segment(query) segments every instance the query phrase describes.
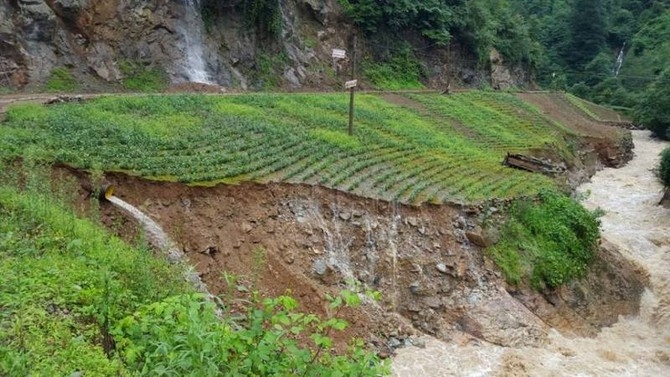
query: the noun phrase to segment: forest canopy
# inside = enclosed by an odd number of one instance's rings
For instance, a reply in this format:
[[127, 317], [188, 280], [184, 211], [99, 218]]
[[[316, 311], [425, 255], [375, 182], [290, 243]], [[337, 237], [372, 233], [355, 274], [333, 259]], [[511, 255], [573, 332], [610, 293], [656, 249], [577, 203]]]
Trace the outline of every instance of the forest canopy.
[[507, 62], [519, 65], [532, 72], [539, 87], [556, 90], [565, 90], [599, 103], [622, 107], [622, 111], [639, 107], [647, 90], [659, 80], [670, 59], [670, 0], [390, 0], [339, 0], [349, 18], [372, 38], [381, 38], [385, 35], [413, 38], [418, 34], [433, 46], [456, 45], [468, 52], [481, 64], [486, 64], [491, 48], [497, 49]]

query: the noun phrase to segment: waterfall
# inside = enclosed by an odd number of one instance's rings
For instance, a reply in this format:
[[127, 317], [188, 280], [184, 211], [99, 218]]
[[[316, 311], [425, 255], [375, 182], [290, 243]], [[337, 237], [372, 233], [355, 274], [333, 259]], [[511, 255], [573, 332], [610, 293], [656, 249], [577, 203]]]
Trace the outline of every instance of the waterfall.
[[624, 43], [619, 53], [615, 64], [614, 71], [615, 77], [618, 77], [618, 75], [622, 66], [624, 58], [625, 42]]
[[203, 50], [203, 34], [204, 24], [201, 16], [200, 7], [200, 0], [185, 0], [185, 16], [179, 28], [180, 33], [184, 44], [184, 58], [181, 64], [181, 68], [184, 75], [188, 81], [198, 83], [213, 84], [206, 70], [206, 63]]

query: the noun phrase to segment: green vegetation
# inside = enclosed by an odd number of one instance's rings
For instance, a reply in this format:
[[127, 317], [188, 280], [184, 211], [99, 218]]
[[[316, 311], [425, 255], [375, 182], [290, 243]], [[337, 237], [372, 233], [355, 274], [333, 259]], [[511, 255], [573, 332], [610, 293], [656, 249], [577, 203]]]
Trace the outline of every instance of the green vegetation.
[[551, 191], [541, 191], [537, 199], [519, 199], [511, 210], [509, 219], [501, 231], [502, 237], [501, 241], [487, 250], [495, 261], [499, 265], [508, 281], [513, 284], [519, 284], [523, 282], [530, 282], [532, 286], [539, 290], [557, 287], [584, 273], [593, 256], [598, 244], [599, 233], [597, 213], [586, 210], [577, 202], [567, 196]]
[[[107, 376], [170, 375], [289, 376], [377, 376], [387, 374], [389, 369], [359, 341], [354, 341], [347, 352], [335, 352], [330, 335], [347, 327], [347, 323], [337, 317], [342, 308], [360, 305], [359, 292], [344, 291], [338, 296], [330, 299], [330, 315], [325, 319], [296, 311], [297, 301], [287, 296], [262, 299], [255, 293], [242, 316], [223, 310], [223, 318], [217, 317], [215, 307], [181, 280], [181, 266], [170, 265], [161, 257], [154, 256], [147, 248], [130, 246], [107, 232], [95, 222], [78, 218], [50, 190], [48, 168], [43, 169], [30, 157], [24, 160], [25, 171], [20, 174], [15, 166], [3, 166], [0, 184], [0, 274], [3, 278], [0, 293], [0, 375], [49, 375], [68, 376], [80, 371], [84, 375]], [[57, 188], [56, 193], [72, 190]]]
[[411, 89], [420, 89], [424, 87], [420, 80], [424, 77], [422, 66], [413, 54], [411, 50], [407, 47], [399, 52], [387, 62], [374, 62], [369, 60], [362, 62], [362, 70], [365, 77], [374, 85], [379, 89], [388, 90]]
[[258, 88], [265, 90], [271, 90], [280, 87], [282, 82], [282, 75], [281, 73], [286, 64], [288, 59], [284, 52], [275, 54], [259, 53], [256, 57], [255, 69], [249, 74], [252, 80]]
[[340, 94], [311, 94], [289, 95], [261, 94], [217, 97], [191, 95], [101, 98], [82, 104], [65, 104], [54, 106], [21, 105], [10, 108], [0, 134], [0, 151], [9, 157], [20, 156], [29, 148], [38, 149], [43, 159], [87, 169], [97, 168], [107, 171], [122, 171], [153, 179], [205, 184], [246, 181], [282, 181], [323, 185], [365, 196], [412, 203], [472, 200], [535, 194], [542, 188], [556, 187], [549, 177], [504, 167], [500, 164], [507, 152], [521, 152], [531, 149], [550, 149], [571, 157], [564, 138], [566, 131], [511, 94], [471, 92], [449, 96], [418, 94], [404, 97], [413, 107], [396, 106], [375, 95], [357, 96], [355, 135], [347, 135], [348, 96]]
[[263, 38], [268, 37], [279, 37], [281, 30], [281, 12], [279, 4], [276, 0], [250, 0], [233, 2], [232, 6], [230, 2], [214, 0], [204, 0], [200, 2], [201, 8], [201, 14], [206, 27], [209, 29], [216, 27], [216, 22], [218, 18], [231, 11], [231, 7], [234, 6], [236, 11], [243, 15], [244, 22], [246, 27], [255, 31], [259, 37]]
[[123, 75], [122, 84], [125, 89], [138, 92], [158, 92], [167, 88], [169, 81], [166, 73], [160, 67], [146, 67], [141, 64], [137, 64], [126, 61], [119, 64], [119, 69]]
[[637, 120], [653, 132], [658, 137], [665, 139], [670, 139], [670, 68], [666, 68], [657, 80], [655, 81], [644, 95], [640, 103], [635, 110]]
[[666, 187], [670, 187], [670, 148], [667, 148], [662, 152], [661, 159], [659, 166], [659, 176], [662, 182]]
[[[381, 2], [373, 0], [339, 0], [348, 16], [360, 27], [372, 36], [383, 34], [389, 35], [397, 43], [398, 37], [409, 36], [408, 29], [418, 32], [433, 44], [445, 46], [453, 39], [466, 48], [482, 62], [488, 61], [490, 49], [496, 47], [509, 61], [520, 62], [531, 62], [535, 61], [536, 48], [530, 36], [527, 25], [520, 16], [512, 11], [511, 1], [505, 0], [492, 1], [486, 0], [459, 1], [411, 0], [389, 1]], [[384, 50], [393, 50], [396, 43]]]
[[[517, 12], [522, 15], [540, 46], [539, 58], [535, 67], [541, 85], [557, 90], [568, 90], [577, 95], [597, 103], [631, 108], [637, 105], [650, 84], [658, 78], [670, 58], [670, 3], [666, 1], [606, 0], [584, 1], [556, 0], [511, 0]], [[617, 65], [617, 57], [622, 47], [624, 51], [622, 66]]]
[[190, 290], [173, 276], [181, 275], [163, 260], [154, 258], [146, 248], [130, 247], [89, 221], [78, 219], [72, 212], [56, 202], [49, 194], [42, 192], [45, 181], [29, 174], [27, 180], [28, 192], [21, 192], [7, 185], [6, 169], [0, 189], [0, 275], [4, 277], [0, 290], [0, 375], [70, 375], [76, 371], [94, 372], [100, 375], [118, 375], [126, 370], [118, 359], [105, 354], [111, 344], [110, 331], [117, 322], [142, 306]]
[[46, 83], [46, 90], [50, 92], [73, 92], [77, 90], [78, 84], [72, 74], [67, 68], [63, 67], [53, 68], [48, 79]]

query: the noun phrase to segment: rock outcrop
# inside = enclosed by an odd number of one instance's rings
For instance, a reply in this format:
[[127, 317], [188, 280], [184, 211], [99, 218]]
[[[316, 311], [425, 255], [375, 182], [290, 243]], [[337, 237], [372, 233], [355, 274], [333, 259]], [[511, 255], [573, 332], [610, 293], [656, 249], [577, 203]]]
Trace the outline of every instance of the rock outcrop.
[[[63, 67], [69, 70], [85, 90], [104, 90], [124, 78], [124, 65], [157, 68], [166, 73], [172, 83], [196, 81], [243, 89], [252, 88], [265, 89], [275, 87], [293, 89], [302, 87], [339, 88], [349, 74], [349, 61], [332, 62], [332, 48], [350, 49], [353, 34], [359, 34], [359, 56], [369, 56], [374, 46], [344, 16], [337, 0], [281, 0], [276, 17], [279, 26], [272, 35], [265, 35], [251, 25], [242, 10], [244, 3], [236, 0], [215, 1], [215, 12], [207, 9], [214, 1], [201, 0], [0, 0], [0, 86], [18, 88], [38, 86], [48, 81], [53, 69]], [[430, 87], [443, 88], [452, 80], [467, 85], [476, 85], [489, 80], [490, 71], [472, 69], [460, 51], [437, 48], [421, 57]], [[500, 71], [506, 74], [500, 88], [508, 87], [507, 81], [517, 83], [496, 60], [494, 76]], [[193, 75], [192, 69], [201, 69], [201, 74]]]

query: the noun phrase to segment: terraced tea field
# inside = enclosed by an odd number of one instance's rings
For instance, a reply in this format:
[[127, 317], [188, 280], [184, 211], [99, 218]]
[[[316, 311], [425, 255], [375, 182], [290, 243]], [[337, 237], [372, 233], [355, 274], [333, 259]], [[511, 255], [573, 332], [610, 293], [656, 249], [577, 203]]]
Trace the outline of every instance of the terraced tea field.
[[411, 203], [461, 201], [476, 201], [488, 198], [531, 194], [556, 184], [550, 178], [505, 167], [500, 163], [507, 152], [547, 149], [568, 157], [570, 153], [563, 136], [571, 132], [510, 93], [470, 92], [447, 96], [432, 94], [405, 94], [400, 98], [413, 106], [403, 106], [387, 100], [382, 95], [364, 94], [357, 96], [354, 136], [347, 135], [348, 96], [344, 94], [254, 94], [219, 96], [178, 95], [162, 96], [102, 97], [79, 104], [40, 105], [32, 104], [17, 105], [9, 109], [5, 120], [0, 126], [0, 154], [7, 159], [21, 156], [100, 171], [121, 171], [156, 180], [178, 181], [193, 184], [235, 183], [248, 180], [262, 182], [277, 181], [323, 185], [364, 196]]

